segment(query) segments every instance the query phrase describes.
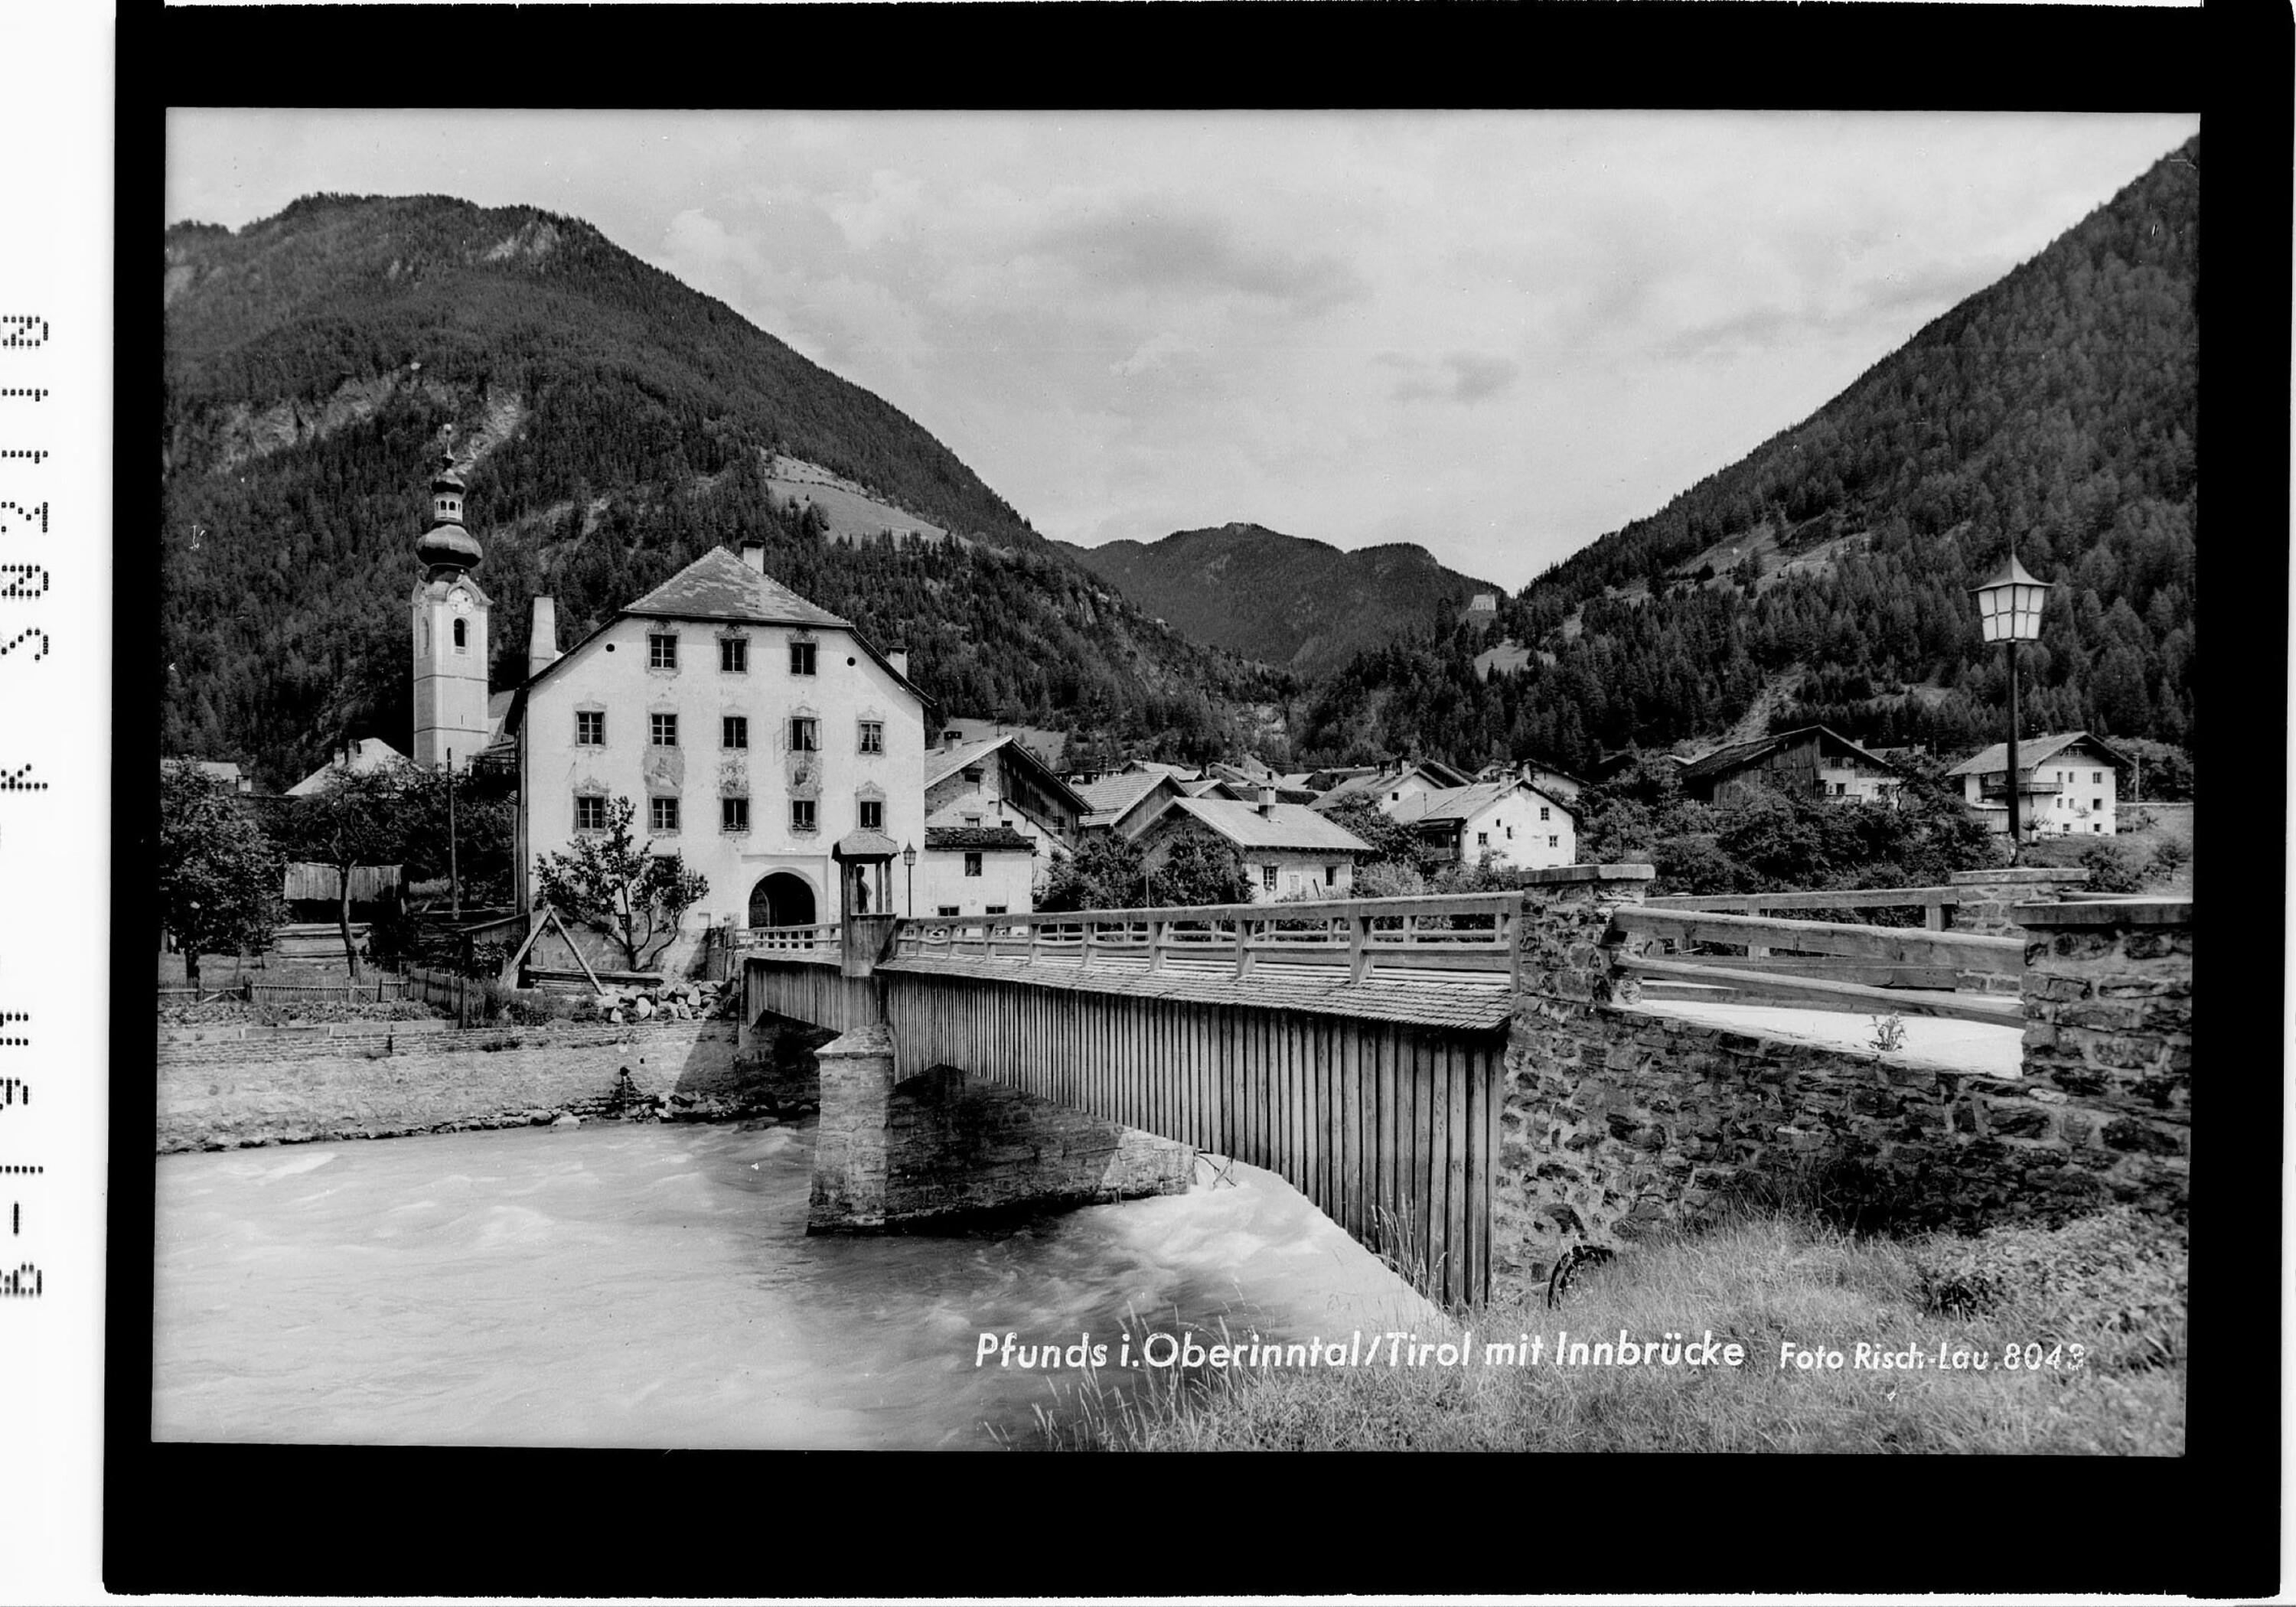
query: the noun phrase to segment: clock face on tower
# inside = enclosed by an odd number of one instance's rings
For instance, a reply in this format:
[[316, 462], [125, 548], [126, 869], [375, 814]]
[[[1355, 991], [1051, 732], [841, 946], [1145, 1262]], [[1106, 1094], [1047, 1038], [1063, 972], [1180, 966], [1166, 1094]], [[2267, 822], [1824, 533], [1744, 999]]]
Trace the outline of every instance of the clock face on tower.
[[473, 606], [469, 594], [458, 588], [450, 593], [448, 599], [449, 607], [455, 615], [469, 615]]

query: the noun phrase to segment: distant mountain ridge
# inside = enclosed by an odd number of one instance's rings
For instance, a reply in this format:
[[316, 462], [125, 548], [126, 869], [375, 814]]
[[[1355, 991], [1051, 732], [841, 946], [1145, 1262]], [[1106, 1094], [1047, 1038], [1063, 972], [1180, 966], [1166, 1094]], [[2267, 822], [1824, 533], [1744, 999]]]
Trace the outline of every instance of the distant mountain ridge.
[[1055, 543], [1078, 562], [1109, 580], [1135, 602], [1193, 640], [1314, 678], [1410, 627], [1425, 627], [1437, 614], [1456, 615], [1477, 592], [1504, 595], [1502, 587], [1449, 570], [1416, 544], [1391, 544], [1345, 551], [1321, 541], [1281, 534], [1253, 523], [1234, 522], [1222, 527], [1181, 531], [1148, 544], [1125, 539], [1090, 548]]
[[[430, 477], [447, 433], [468, 481], [472, 530], [486, 552], [477, 577], [493, 601], [490, 682], [499, 691], [523, 678], [531, 596], [556, 598], [560, 641], [574, 641], [712, 545], [759, 536], [774, 577], [889, 645], [908, 646], [912, 676], [951, 713], [997, 717], [1208, 758], [1250, 740], [1277, 687], [1264, 671], [1189, 643], [1056, 551], [946, 447], [897, 408], [806, 359], [724, 305], [636, 258], [586, 222], [529, 207], [483, 208], [451, 198], [317, 195], [237, 231], [182, 224], [166, 229], [160, 706], [166, 751], [245, 763], [275, 787], [314, 769], [339, 741], [373, 735], [406, 748], [412, 725], [406, 609]], [[855, 518], [926, 533], [923, 540], [839, 540]], [[866, 492], [776, 484], [775, 471], [794, 463]]]

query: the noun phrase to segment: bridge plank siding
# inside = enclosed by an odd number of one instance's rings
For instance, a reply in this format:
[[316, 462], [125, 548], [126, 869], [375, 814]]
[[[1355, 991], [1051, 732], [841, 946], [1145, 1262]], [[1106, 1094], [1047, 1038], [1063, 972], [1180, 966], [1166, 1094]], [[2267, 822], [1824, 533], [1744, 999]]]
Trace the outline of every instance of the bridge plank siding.
[[1447, 1045], [1443, 1051], [1447, 1087], [1448, 1164], [1446, 1188], [1447, 1219], [1445, 1242], [1446, 1300], [1461, 1300], [1466, 1286], [1468, 1241], [1467, 1177], [1468, 1070], [1465, 1054], [1457, 1046]]

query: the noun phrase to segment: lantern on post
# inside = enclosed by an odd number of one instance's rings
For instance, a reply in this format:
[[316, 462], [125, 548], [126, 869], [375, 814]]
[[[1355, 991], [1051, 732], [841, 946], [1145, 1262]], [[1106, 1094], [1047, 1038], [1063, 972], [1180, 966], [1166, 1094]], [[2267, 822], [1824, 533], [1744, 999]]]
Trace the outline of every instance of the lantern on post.
[[917, 857], [917, 850], [912, 842], [905, 847], [901, 857], [907, 874], [907, 890], [906, 910], [907, 915], [914, 919], [914, 869]]
[[2017, 757], [2019, 711], [2018, 685], [2018, 644], [2038, 640], [2042, 609], [2050, 586], [2030, 575], [2017, 560], [2013, 548], [2004, 566], [1989, 581], [1972, 590], [1978, 600], [1984, 641], [2006, 644], [2009, 677], [2010, 728], [2006, 753], [2006, 783], [2009, 832], [2013, 859], [2021, 837], [2020, 783]]

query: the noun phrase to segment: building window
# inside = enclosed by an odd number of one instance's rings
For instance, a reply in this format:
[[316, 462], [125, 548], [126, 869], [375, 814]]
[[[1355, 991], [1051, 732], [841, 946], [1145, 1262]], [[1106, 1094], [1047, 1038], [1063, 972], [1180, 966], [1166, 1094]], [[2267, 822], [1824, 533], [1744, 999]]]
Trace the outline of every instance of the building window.
[[749, 799], [738, 797], [721, 798], [721, 829], [727, 832], [746, 832], [750, 830]]
[[1477, 836], [1477, 846], [1481, 847], [1488, 847], [1489, 840], [1488, 832], [1478, 832]]
[[603, 746], [604, 742], [604, 711], [577, 711], [577, 744], [586, 746]]
[[650, 830], [663, 834], [679, 831], [679, 799], [675, 797], [656, 796], [650, 799]]
[[965, 852], [964, 874], [968, 877], [980, 877], [983, 873], [983, 855], [979, 852]]
[[575, 828], [578, 832], [603, 831], [607, 829], [606, 798], [585, 795], [575, 798]]
[[883, 825], [883, 804], [882, 800], [873, 799], [861, 799], [858, 806], [858, 824], [864, 829], [882, 832]]
[[864, 754], [881, 754], [884, 751], [883, 742], [883, 726], [882, 721], [862, 720], [858, 726], [858, 751]]
[[818, 750], [817, 720], [810, 717], [791, 717], [789, 723], [789, 747], [791, 751], [811, 752]]
[[720, 662], [721, 673], [745, 674], [747, 668], [746, 637], [725, 637], [720, 639]]
[[466, 620], [457, 617], [453, 622], [453, 642], [455, 652], [458, 654], [466, 654], [467, 649]]
[[937, 910], [937, 914], [941, 917], [955, 917], [960, 914], [960, 907], [955, 906], [938, 906]]
[[1263, 865], [1263, 884], [1265, 889], [1272, 891], [1277, 888], [1277, 866], [1273, 863]]
[[790, 673], [795, 676], [816, 676], [816, 652], [815, 644], [808, 642], [792, 642], [790, 645]]
[[1328, 865], [1324, 867], [1324, 885], [1328, 887], [1336, 885], [1338, 866], [1334, 865]]
[[2097, 834], [2101, 834], [2103, 830], [2101, 823], [2093, 824], [2092, 829], [2093, 833]]
[[746, 716], [726, 716], [722, 718], [723, 732], [722, 747], [728, 749], [745, 749], [749, 746]]
[[2092, 804], [2093, 809], [2101, 811], [2103, 807], [2103, 800], [2101, 797], [2093, 798]]
[[976, 814], [969, 814], [963, 816], [964, 824], [968, 827], [979, 827], [982, 823], [982, 816]]
[[1548, 839], [1550, 848], [1559, 848], [1559, 835], [1551, 835]]
[[984, 775], [983, 769], [980, 767], [969, 767], [963, 771], [963, 780], [966, 784], [978, 785], [982, 782]]
[[795, 832], [810, 833], [817, 830], [816, 806], [813, 799], [792, 799], [791, 803], [791, 830]]
[[1511, 824], [1505, 827], [1505, 834], [1507, 840], [1513, 840], [1513, 829]]
[[1842, 796], [1846, 794], [1846, 783], [1835, 782], [1833, 788], [1835, 796]]
[[677, 715], [656, 713], [650, 716], [651, 744], [657, 747], [677, 747]]
[[1009, 906], [985, 906], [984, 914], [990, 915], [1005, 915], [1009, 911]]
[[1541, 806], [1539, 811], [1539, 820], [1543, 823], [1550, 820], [1550, 808], [1546, 806]]
[[676, 657], [677, 637], [670, 634], [649, 634], [649, 668], [675, 669], [677, 666]]

